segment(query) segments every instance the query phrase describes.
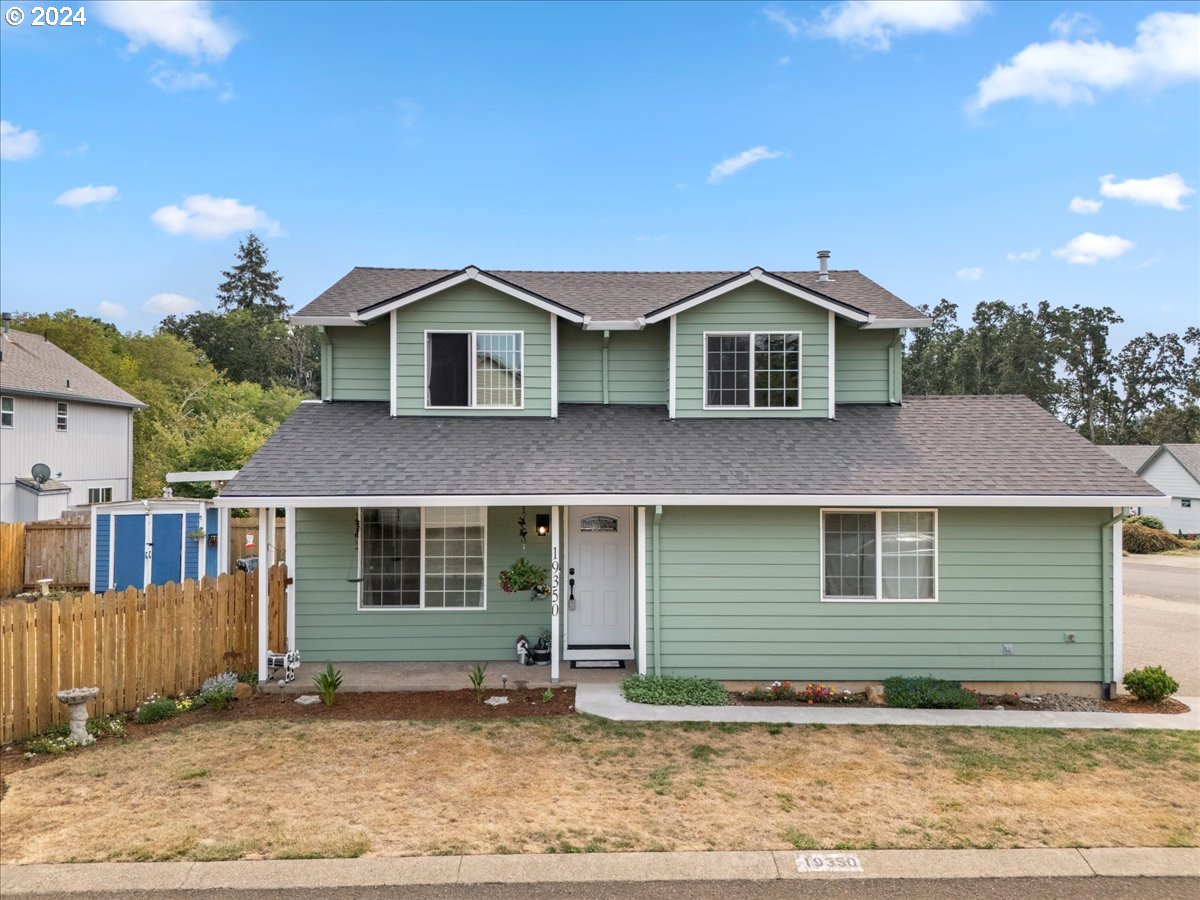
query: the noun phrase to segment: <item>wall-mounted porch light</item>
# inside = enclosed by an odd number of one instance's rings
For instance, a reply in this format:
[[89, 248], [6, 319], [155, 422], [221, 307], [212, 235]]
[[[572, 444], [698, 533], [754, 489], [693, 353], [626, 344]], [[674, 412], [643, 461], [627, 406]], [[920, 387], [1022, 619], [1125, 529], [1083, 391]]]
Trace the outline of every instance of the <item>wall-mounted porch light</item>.
[[543, 537], [549, 535], [550, 525], [550, 515], [547, 513], [538, 513], [535, 519], [535, 533], [539, 536]]

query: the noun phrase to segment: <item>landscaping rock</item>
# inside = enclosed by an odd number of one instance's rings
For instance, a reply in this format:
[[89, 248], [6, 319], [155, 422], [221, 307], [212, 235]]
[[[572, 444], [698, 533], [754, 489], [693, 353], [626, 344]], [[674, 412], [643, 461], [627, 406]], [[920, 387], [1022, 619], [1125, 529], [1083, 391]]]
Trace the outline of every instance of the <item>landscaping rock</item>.
[[494, 707], [508, 704], [509, 700], [507, 696], [493, 696], [486, 699], [483, 703]]
[[994, 712], [995, 711], [1004, 711], [1005, 707], [1002, 705], [997, 705], [993, 707]]
[[296, 699], [295, 703], [305, 706], [313, 705], [321, 702], [319, 696], [315, 695], [302, 695]]
[[884, 689], [882, 685], [869, 685], [866, 689], [866, 694], [868, 702], [875, 705], [884, 705]]
[[240, 681], [235, 685], [234, 692], [234, 700], [249, 700], [254, 694], [253, 688], [248, 684]]
[[1067, 694], [1046, 694], [1039, 697], [1038, 709], [1073, 712], [1096, 711], [1104, 711], [1106, 708], [1101, 700], [1094, 698], [1081, 697]]

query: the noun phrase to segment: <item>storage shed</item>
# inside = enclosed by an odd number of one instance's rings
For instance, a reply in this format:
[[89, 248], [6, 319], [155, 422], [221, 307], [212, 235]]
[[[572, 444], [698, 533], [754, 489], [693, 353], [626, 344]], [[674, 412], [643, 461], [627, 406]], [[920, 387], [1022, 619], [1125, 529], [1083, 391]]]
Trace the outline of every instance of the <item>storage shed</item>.
[[228, 519], [211, 501], [186, 498], [160, 498], [149, 500], [104, 503], [92, 505], [92, 544], [91, 589], [96, 592], [133, 587], [141, 589], [151, 584], [157, 585], [214, 575], [228, 571], [228, 551], [224, 550], [223, 525]]

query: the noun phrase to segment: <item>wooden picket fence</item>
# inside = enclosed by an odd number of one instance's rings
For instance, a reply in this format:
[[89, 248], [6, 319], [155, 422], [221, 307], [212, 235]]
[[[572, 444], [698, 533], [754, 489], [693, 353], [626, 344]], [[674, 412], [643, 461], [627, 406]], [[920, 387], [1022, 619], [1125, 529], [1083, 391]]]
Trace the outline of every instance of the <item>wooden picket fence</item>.
[[[149, 588], [32, 601], [0, 604], [0, 744], [21, 739], [67, 721], [67, 708], [56, 700], [57, 691], [72, 687], [100, 687], [100, 694], [89, 710], [92, 715], [128, 712], [152, 694], [169, 695], [195, 691], [207, 677], [227, 670], [244, 671], [257, 667], [257, 577], [241, 573]], [[269, 645], [277, 650], [286, 646], [286, 566], [277, 566], [269, 573], [268, 608], [271, 631]]]
[[24, 566], [25, 524], [20, 522], [14, 523], [0, 523], [0, 597], [16, 593], [22, 589], [24, 582]]

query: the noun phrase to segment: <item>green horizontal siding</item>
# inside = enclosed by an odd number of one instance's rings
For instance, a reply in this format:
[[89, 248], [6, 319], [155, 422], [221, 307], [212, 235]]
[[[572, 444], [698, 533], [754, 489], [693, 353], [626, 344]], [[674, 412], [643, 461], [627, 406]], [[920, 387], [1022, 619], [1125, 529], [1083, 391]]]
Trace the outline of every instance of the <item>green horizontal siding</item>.
[[549, 569], [550, 539], [533, 535], [536, 513], [547, 509], [527, 508], [527, 549], [521, 549], [517, 522], [521, 508], [490, 508], [487, 535], [487, 594], [485, 610], [437, 611], [433, 610], [359, 611], [357, 605], [358, 585], [349, 581], [358, 571], [354, 510], [296, 510], [296, 644], [307, 661], [377, 661], [496, 660], [515, 659], [515, 642], [522, 633], [533, 642], [550, 621], [549, 600], [531, 601], [529, 592], [505, 594], [498, 585], [499, 572], [521, 556]]
[[[828, 417], [828, 334], [829, 316], [826, 310], [760, 283], [754, 283], [740, 288], [679, 314], [676, 325], [676, 413], [677, 417], [714, 416]], [[707, 411], [703, 409], [703, 334], [707, 331], [798, 331], [802, 332], [801, 351], [801, 408], [784, 410], [758, 409], [734, 410], [726, 409]]]
[[[896, 674], [928, 674], [963, 680], [1100, 682], [1109, 645], [1105, 633], [1105, 579], [1100, 530], [1109, 513], [1100, 510], [942, 509], [939, 514], [939, 601], [935, 603], [827, 603], [820, 600], [819, 509], [750, 509], [670, 507], [661, 522], [662, 670], [730, 679], [877, 680]], [[1003, 643], [1014, 643], [1015, 654], [1003, 655]], [[1077, 635], [1073, 644], [1063, 640], [1068, 631]]]
[[[665, 322], [636, 331], [610, 331], [608, 384], [610, 404], [667, 404], [669, 328]], [[560, 320], [558, 353], [559, 399], [562, 403], [603, 403], [603, 333], [599, 331], [585, 331], [579, 326]]]
[[[470, 282], [455, 287], [397, 310], [397, 415], [487, 415], [548, 416], [550, 412], [550, 313], [476, 282]], [[483, 408], [472, 410], [426, 410], [425, 359], [425, 330], [467, 330], [524, 331], [524, 409]]]
[[329, 345], [326, 358], [331, 372], [323, 373], [327, 399], [343, 400], [387, 401], [389, 389], [389, 324], [386, 317], [362, 327], [327, 327], [325, 333]]
[[890, 347], [899, 332], [895, 330], [863, 330], [839, 320], [835, 332], [835, 395], [837, 403], [888, 403], [894, 399], [890, 392]]

